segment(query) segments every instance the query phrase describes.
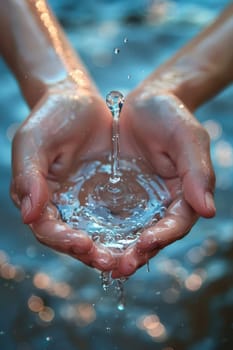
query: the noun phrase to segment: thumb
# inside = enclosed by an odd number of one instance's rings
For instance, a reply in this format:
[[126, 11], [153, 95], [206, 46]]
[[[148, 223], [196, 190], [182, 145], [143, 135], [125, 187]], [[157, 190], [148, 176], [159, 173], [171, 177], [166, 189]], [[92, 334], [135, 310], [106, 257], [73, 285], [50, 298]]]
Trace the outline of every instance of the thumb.
[[24, 141], [22, 146], [19, 142], [14, 142], [12, 150], [12, 165], [13, 169], [11, 191], [11, 195], [13, 200], [20, 209], [24, 223], [29, 224], [39, 219], [41, 213], [49, 198], [49, 192], [46, 179], [47, 171], [47, 163], [42, 153], [33, 152], [34, 147], [30, 147], [29, 143]]
[[11, 195], [13, 199], [20, 208], [22, 217], [25, 224], [29, 224], [39, 219], [41, 213], [49, 198], [47, 184], [45, 178], [38, 171], [33, 173], [31, 170], [29, 173], [21, 173], [13, 178], [11, 190]]
[[177, 128], [172, 142], [173, 156], [172, 158], [177, 166], [177, 170], [182, 182], [183, 190], [185, 199], [198, 214], [205, 217], [210, 217], [214, 216], [216, 211], [213, 196], [215, 184], [215, 176], [212, 165], [210, 155], [210, 147], [209, 136], [205, 129], [200, 125], [198, 121], [193, 118], [193, 122], [191, 125], [186, 123]]

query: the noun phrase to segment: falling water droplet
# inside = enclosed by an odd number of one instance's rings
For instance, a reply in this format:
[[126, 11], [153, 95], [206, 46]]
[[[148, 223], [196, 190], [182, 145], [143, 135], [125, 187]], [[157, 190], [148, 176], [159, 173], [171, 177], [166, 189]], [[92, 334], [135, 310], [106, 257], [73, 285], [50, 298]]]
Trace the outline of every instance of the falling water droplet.
[[111, 274], [110, 272], [106, 271], [105, 272], [101, 272], [101, 275], [100, 275], [102, 287], [105, 290], [103, 291], [108, 291], [109, 288], [112, 283]]
[[122, 107], [124, 102], [124, 98], [123, 94], [118, 91], [114, 91], [114, 90], [107, 94], [106, 99], [106, 103], [111, 112], [112, 112], [114, 118], [115, 117], [119, 117], [120, 113]]
[[106, 327], [106, 332], [109, 333], [111, 332], [111, 327]]
[[117, 285], [116, 289], [117, 289], [118, 296], [118, 300], [117, 309], [120, 311], [124, 311], [125, 309], [125, 297], [124, 286], [124, 282], [127, 280], [123, 278], [120, 278], [116, 280]]
[[116, 54], [116, 55], [120, 53], [120, 49], [119, 48], [115, 48], [114, 50], [114, 54]]
[[123, 41], [125, 42], [123, 43], [127, 43], [128, 42], [128, 38], [126, 36]]
[[119, 302], [117, 306], [117, 309], [120, 311], [124, 311], [125, 309], [125, 305], [124, 304]]

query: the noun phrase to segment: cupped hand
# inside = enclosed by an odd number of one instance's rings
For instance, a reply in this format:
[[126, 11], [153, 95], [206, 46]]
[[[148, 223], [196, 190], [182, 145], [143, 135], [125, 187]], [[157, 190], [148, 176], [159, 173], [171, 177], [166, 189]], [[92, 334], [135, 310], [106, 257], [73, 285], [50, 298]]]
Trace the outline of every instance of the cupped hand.
[[74, 257], [89, 265], [104, 271], [112, 271], [112, 277], [128, 276], [144, 264], [162, 248], [182, 237], [190, 230], [200, 215], [210, 217], [214, 215], [215, 209], [212, 195], [214, 188], [214, 177], [209, 154], [209, 139], [206, 132], [180, 100], [170, 94], [151, 95], [143, 93], [135, 94], [135, 92], [127, 98], [121, 114], [121, 156], [140, 156], [153, 167], [155, 173], [164, 179], [170, 191], [172, 200], [164, 218], [153, 227], [145, 229], [136, 243], [117, 256], [109, 249], [95, 243], [84, 231], [71, 229], [66, 223], [62, 222], [52, 200], [53, 193], [58, 187], [77, 167], [81, 158], [97, 158], [100, 153], [109, 152], [112, 119], [106, 105], [97, 94], [60, 86], [48, 91], [34, 108], [27, 119], [16, 133], [13, 144], [13, 168], [12, 197], [21, 210], [24, 222], [30, 225], [37, 239], [45, 245]]
[[165, 181], [171, 193], [171, 203], [166, 212], [165, 217], [153, 226], [144, 230], [136, 244], [131, 246], [126, 249], [119, 262], [118, 270], [113, 273], [114, 277], [130, 275], [143, 265], [161, 249], [186, 235], [200, 216], [211, 217], [215, 215], [215, 208], [213, 196], [215, 178], [210, 158], [209, 137], [206, 131], [185, 106], [182, 101], [172, 94], [168, 93], [156, 93], [151, 89], [141, 89], [132, 93], [126, 100], [121, 113], [121, 143], [122, 154], [133, 155], [139, 155], [153, 167], [154, 173], [161, 176]]
[[13, 165], [13, 175], [11, 192], [13, 200], [21, 210], [24, 223], [29, 224], [37, 239], [42, 243], [54, 249], [72, 256], [91, 266], [95, 267], [101, 270], [112, 270], [116, 264], [115, 258], [107, 248], [95, 244], [84, 231], [71, 229], [67, 224], [61, 221], [56, 208], [52, 202], [52, 196], [61, 182], [71, 174], [73, 170], [77, 168], [78, 163], [82, 157], [93, 158], [100, 153], [109, 152], [111, 135], [111, 116], [106, 106], [97, 93], [83, 90], [68, 84], [60, 84], [50, 88], [33, 109], [30, 115], [21, 126], [14, 137], [12, 161]]

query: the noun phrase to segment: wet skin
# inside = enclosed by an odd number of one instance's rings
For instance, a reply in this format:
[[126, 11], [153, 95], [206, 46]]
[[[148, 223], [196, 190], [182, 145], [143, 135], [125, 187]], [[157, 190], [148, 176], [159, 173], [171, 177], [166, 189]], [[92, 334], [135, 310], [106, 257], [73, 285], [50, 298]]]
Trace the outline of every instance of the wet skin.
[[135, 272], [137, 268], [144, 264], [162, 248], [187, 234], [200, 215], [210, 217], [216, 212], [212, 201], [208, 202], [208, 194], [213, 192], [214, 184], [214, 177], [209, 156], [209, 141], [205, 131], [192, 115], [177, 98], [168, 94], [158, 95], [139, 92], [127, 97], [120, 119], [120, 139], [121, 157], [131, 156], [136, 157], [140, 156], [148, 162], [148, 166], [164, 179], [171, 193], [172, 201], [164, 218], [154, 226], [145, 230], [137, 242], [121, 253], [117, 253], [110, 249], [94, 242], [85, 232], [72, 229], [60, 219], [58, 212], [52, 202], [52, 193], [58, 189], [59, 185], [77, 169], [82, 158], [93, 159], [111, 150], [111, 129], [112, 117], [107, 107], [97, 94], [79, 91], [64, 84], [59, 87], [59, 91], [53, 89], [46, 94], [35, 107], [16, 134], [13, 145], [13, 172], [12, 197], [21, 210], [24, 222], [29, 224], [37, 239], [42, 243], [54, 249], [72, 256], [91, 266], [103, 271], [112, 271], [113, 277], [127, 276]]
[[81, 159], [98, 157], [109, 152], [111, 148], [111, 124], [112, 118], [107, 107], [99, 95], [84, 66], [70, 44], [45, 0], [36, 2], [31, 0], [10, 1], [2, 1], [0, 15], [0, 28], [3, 35], [0, 41], [0, 49], [18, 81], [27, 102], [32, 109], [31, 113], [16, 133], [13, 144], [12, 155], [13, 174], [12, 179], [12, 198], [21, 210], [23, 221], [30, 226], [37, 239], [44, 244], [61, 252], [71, 255], [89, 265], [104, 271], [113, 271], [113, 277], [127, 276], [133, 273], [150, 258], [167, 245], [183, 237], [192, 227], [199, 216], [212, 217], [215, 213], [213, 196], [214, 186], [214, 175], [210, 160], [209, 143], [208, 135], [192, 114], [196, 108], [220, 91], [233, 80], [232, 62], [233, 54], [232, 38], [233, 28], [233, 8], [232, 4], [220, 15], [218, 19], [155, 71], [134, 91], [127, 97], [122, 111], [120, 123], [121, 145], [121, 156], [141, 156], [165, 181], [171, 192], [172, 200], [165, 217], [154, 226], [144, 231], [137, 243], [130, 247], [120, 254], [116, 254], [109, 249], [98, 245], [84, 232], [73, 230], [60, 220], [58, 213], [51, 200], [52, 194], [63, 181], [76, 170]]

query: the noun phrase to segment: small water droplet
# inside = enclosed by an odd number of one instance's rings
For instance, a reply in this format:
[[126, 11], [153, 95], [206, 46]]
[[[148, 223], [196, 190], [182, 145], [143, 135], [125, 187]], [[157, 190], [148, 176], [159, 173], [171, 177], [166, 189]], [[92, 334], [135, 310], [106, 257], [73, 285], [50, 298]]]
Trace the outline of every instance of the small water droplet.
[[[111, 92], [107, 94], [106, 99], [106, 103], [108, 107], [111, 111], [112, 113], [116, 111], [117, 111], [119, 115], [119, 113], [122, 107], [124, 102], [124, 98], [123, 94], [118, 91], [111, 91]], [[114, 114], [113, 116], [115, 116]]]
[[119, 182], [120, 181], [120, 177], [118, 176], [117, 176], [113, 178], [111, 177], [110, 176], [109, 181], [111, 184], [115, 184]]
[[125, 309], [125, 305], [122, 303], [118, 303], [117, 308], [119, 311], [124, 311]]
[[52, 338], [49, 336], [47, 336], [46, 339], [47, 342], [51, 341]]
[[109, 333], [111, 332], [111, 327], [106, 327], [106, 332]]
[[147, 271], [150, 272], [150, 270], [149, 259], [146, 264], [147, 264]]
[[124, 283], [126, 279], [122, 278], [116, 280], [117, 285], [116, 289], [118, 294], [118, 300], [117, 309], [120, 311], [124, 311], [125, 309], [125, 302], [124, 287]]
[[105, 290], [103, 291], [108, 291], [108, 290], [110, 286], [113, 282], [112, 278], [111, 280], [111, 276], [110, 272], [106, 271], [107, 272], [101, 272], [101, 275], [100, 275], [102, 287]]
[[128, 81], [130, 78], [131, 80], [131, 75], [129, 73], [127, 76]]
[[120, 53], [120, 49], [119, 48], [115, 48], [114, 50], [114, 54], [116, 54], [116, 55]]
[[123, 43], [127, 43], [128, 42], [128, 38], [126, 36], [123, 41], [125, 42]]

